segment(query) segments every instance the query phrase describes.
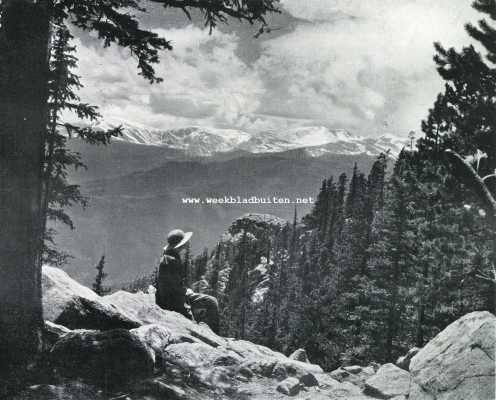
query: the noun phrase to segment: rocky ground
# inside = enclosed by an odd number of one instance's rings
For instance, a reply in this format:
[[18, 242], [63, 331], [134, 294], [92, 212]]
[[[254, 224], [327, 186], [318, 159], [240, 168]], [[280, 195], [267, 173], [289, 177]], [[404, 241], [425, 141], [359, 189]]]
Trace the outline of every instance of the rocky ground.
[[475, 312], [467, 315], [450, 325], [422, 349], [413, 349], [395, 364], [344, 367], [329, 373], [324, 372], [319, 366], [309, 363], [303, 349], [287, 356], [250, 342], [216, 336], [206, 325], [193, 323], [179, 314], [162, 310], [155, 305], [153, 295], [144, 293], [133, 294], [121, 291], [102, 298], [72, 279], [60, 269], [45, 267], [43, 271], [44, 312], [46, 321], [43, 365], [46, 370], [44, 382], [27, 388], [15, 400], [83, 400], [116, 399], [171, 400], [276, 399], [294, 398], [311, 400], [336, 399], [359, 400], [374, 399], [417, 400], [495, 400], [495, 367], [496, 317], [488, 312]]

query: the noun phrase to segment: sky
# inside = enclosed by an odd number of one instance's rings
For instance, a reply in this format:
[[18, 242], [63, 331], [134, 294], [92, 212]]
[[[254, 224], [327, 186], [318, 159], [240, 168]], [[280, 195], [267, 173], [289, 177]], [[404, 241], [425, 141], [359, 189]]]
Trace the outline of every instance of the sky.
[[258, 28], [234, 22], [215, 31], [210, 35], [197, 14], [189, 22], [182, 13], [168, 11], [151, 4], [147, 13], [140, 16], [142, 23], [172, 42], [174, 50], [161, 53], [161, 63], [155, 69], [164, 80], [162, 84], [151, 85], [137, 74], [136, 63], [127, 50], [114, 46], [104, 49], [96, 39], [77, 31], [75, 42], [78, 48], [79, 70], [85, 88], [80, 93], [83, 100], [99, 106], [105, 122], [138, 124], [149, 128], [168, 129], [190, 126], [237, 129], [251, 132], [276, 131], [303, 126], [325, 126], [332, 129], [346, 129], [355, 134], [372, 137], [387, 133], [403, 136], [412, 130], [419, 131], [421, 122], [443, 84], [435, 69], [433, 43], [439, 40], [444, 46], [460, 48], [471, 42], [463, 26], [468, 22], [474, 23], [481, 17], [470, 7], [471, 0], [281, 0], [282, 13], [267, 18], [272, 31], [255, 38]]

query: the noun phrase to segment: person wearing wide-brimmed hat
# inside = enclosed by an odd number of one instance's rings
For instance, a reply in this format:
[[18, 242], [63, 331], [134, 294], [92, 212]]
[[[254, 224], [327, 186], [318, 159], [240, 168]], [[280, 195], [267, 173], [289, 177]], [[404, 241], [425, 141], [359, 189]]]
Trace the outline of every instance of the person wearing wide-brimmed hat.
[[174, 229], [167, 235], [167, 244], [164, 248], [164, 251], [160, 263], [157, 282], [157, 289], [155, 295], [157, 305], [164, 309], [177, 312], [191, 319], [191, 314], [185, 306], [186, 296], [186, 279], [187, 273], [186, 268], [180, 257], [180, 253], [191, 238], [193, 232], [185, 232], [179, 229]]

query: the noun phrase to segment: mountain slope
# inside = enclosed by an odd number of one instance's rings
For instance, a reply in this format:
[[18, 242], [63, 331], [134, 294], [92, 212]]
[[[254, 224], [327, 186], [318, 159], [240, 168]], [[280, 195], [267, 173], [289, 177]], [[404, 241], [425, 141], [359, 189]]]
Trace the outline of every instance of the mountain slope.
[[[238, 130], [197, 127], [189, 127], [163, 130], [157, 129], [151, 129], [131, 123], [123, 124], [124, 132], [123, 137], [118, 140], [131, 143], [152, 146], [157, 146], [184, 152], [188, 157], [209, 157], [219, 154], [240, 151], [250, 153], [269, 153], [282, 152], [302, 148], [309, 148], [308, 155], [318, 157], [321, 153], [344, 154], [360, 154], [377, 155], [382, 151], [390, 149], [393, 154], [397, 154], [406, 143], [406, 139], [387, 134], [377, 138], [367, 138], [353, 135], [344, 129], [331, 129], [321, 126], [313, 126], [293, 128], [282, 131], [263, 131], [255, 133], [250, 133]], [[103, 123], [102, 127], [112, 127], [116, 125]]]
[[[94, 267], [104, 252], [106, 256], [109, 283], [118, 284], [129, 281], [144, 273], [148, 273], [156, 267], [167, 232], [175, 227], [191, 230], [195, 233], [192, 243], [195, 252], [207, 246], [213, 246], [224, 230], [234, 219], [247, 212], [269, 213], [285, 219], [292, 219], [294, 204], [248, 204], [203, 205], [182, 204], [182, 198], [189, 197], [222, 196], [277, 196], [290, 198], [315, 196], [323, 178], [343, 172], [350, 173], [356, 160], [361, 170], [368, 171], [374, 158], [366, 155], [354, 156], [345, 155], [317, 158], [308, 157], [302, 150], [273, 154], [257, 154], [224, 160], [173, 160], [161, 162], [160, 156], [154, 153], [157, 148], [152, 146], [137, 146], [142, 150], [150, 150], [150, 160], [158, 166], [154, 168], [130, 171], [146, 162], [146, 152], [131, 162], [127, 159], [128, 153], [109, 152], [86, 172], [92, 179], [80, 172], [75, 178], [80, 183], [83, 194], [89, 197], [89, 206], [84, 210], [77, 208], [69, 210], [76, 226], [75, 232], [58, 225], [54, 227], [61, 232], [57, 238], [58, 245], [75, 256], [67, 268], [74, 276], [88, 284], [93, 281], [95, 273]], [[309, 211], [311, 204], [303, 204], [297, 207], [301, 216]], [[126, 170], [125, 174], [117, 173]]]

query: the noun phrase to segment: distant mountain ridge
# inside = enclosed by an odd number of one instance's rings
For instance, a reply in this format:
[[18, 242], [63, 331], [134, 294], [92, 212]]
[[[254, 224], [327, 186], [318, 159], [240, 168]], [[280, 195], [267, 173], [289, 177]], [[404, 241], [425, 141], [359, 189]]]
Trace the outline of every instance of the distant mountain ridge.
[[[151, 129], [135, 123], [123, 123], [124, 130], [123, 135], [119, 140], [131, 143], [152, 146], [156, 146], [184, 152], [188, 157], [209, 157], [225, 153], [240, 152], [255, 154], [260, 153], [275, 153], [298, 149], [304, 149], [309, 157], [317, 157], [330, 154], [343, 154], [352, 155], [365, 154], [373, 157], [384, 151], [390, 150], [392, 154], [398, 154], [407, 143], [407, 139], [390, 134], [386, 134], [376, 138], [370, 138], [354, 135], [344, 129], [331, 129], [321, 126], [313, 126], [293, 128], [282, 131], [265, 131], [254, 133], [232, 129], [224, 129], [194, 126], [175, 129]], [[104, 123], [102, 127], [114, 127], [118, 124]]]

